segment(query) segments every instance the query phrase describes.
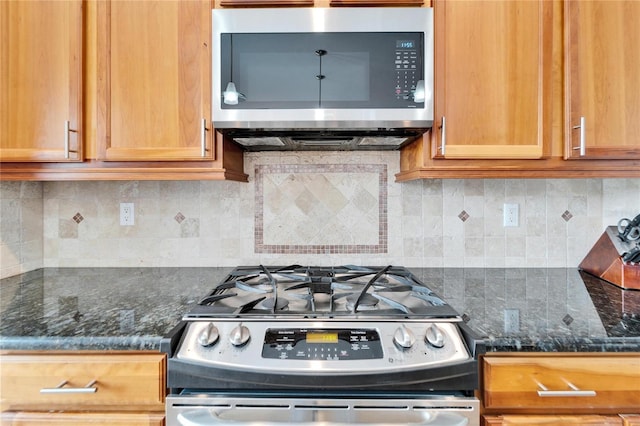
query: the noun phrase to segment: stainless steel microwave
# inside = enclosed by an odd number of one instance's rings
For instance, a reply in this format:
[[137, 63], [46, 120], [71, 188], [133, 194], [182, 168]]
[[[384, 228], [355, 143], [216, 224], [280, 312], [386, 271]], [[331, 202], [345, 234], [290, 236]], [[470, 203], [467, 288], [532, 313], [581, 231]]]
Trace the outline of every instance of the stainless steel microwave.
[[[301, 134], [317, 141], [319, 133], [332, 136], [349, 132], [357, 136], [386, 136], [392, 139], [396, 135], [411, 133], [417, 135], [433, 124], [433, 14], [431, 8], [289, 8], [285, 9], [213, 9], [212, 109], [214, 128], [233, 135], [239, 142], [244, 135], [248, 146], [264, 143], [266, 137]], [[375, 141], [371, 145], [378, 146], [385, 142]]]

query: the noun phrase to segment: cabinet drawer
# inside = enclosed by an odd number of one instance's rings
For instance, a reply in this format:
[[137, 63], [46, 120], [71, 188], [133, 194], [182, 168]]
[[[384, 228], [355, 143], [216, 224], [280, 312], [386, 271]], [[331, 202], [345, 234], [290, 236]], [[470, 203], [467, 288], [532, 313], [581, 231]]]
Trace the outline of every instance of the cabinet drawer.
[[66, 412], [53, 413], [45, 412], [5, 412], [0, 415], [0, 426], [35, 426], [56, 424], [59, 425], [77, 425], [108, 426], [112, 425], [123, 426], [164, 426], [164, 413], [114, 413], [104, 412], [88, 413]]
[[586, 356], [574, 355], [533, 356], [529, 357], [485, 357], [483, 361], [484, 383], [484, 401], [486, 409], [553, 409], [557, 412], [570, 412], [576, 409], [593, 410], [608, 410], [600, 412], [635, 412], [640, 406], [640, 354], [626, 354], [618, 356], [611, 355], [603, 356], [590, 355]]
[[552, 416], [540, 415], [507, 415], [503, 416], [483, 416], [484, 426], [529, 426], [533, 425], [548, 426], [563, 426], [567, 425], [586, 426], [623, 426], [622, 420], [619, 416], [579, 415], [574, 416], [568, 415], [556, 415]]
[[[166, 390], [165, 355], [160, 353], [123, 353], [105, 354], [87, 353], [28, 354], [4, 355], [0, 357], [1, 366], [0, 379], [0, 398], [2, 410], [77, 410], [94, 409], [102, 407], [110, 411], [163, 410]], [[65, 385], [55, 389], [65, 381]], [[85, 387], [96, 388], [86, 390]]]

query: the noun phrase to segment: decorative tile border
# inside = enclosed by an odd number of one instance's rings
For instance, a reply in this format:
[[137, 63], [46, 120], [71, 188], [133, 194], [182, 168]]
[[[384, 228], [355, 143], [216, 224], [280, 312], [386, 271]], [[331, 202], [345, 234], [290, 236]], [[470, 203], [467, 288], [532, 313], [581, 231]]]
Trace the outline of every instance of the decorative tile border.
[[[255, 169], [255, 227], [254, 236], [256, 253], [283, 254], [372, 254], [387, 253], [388, 242], [387, 201], [388, 196], [387, 183], [387, 166], [383, 164], [270, 164], [268, 165], [257, 165]], [[353, 173], [374, 173], [378, 175], [378, 217], [377, 244], [266, 244], [264, 240], [265, 236], [265, 176], [271, 174], [306, 174]]]

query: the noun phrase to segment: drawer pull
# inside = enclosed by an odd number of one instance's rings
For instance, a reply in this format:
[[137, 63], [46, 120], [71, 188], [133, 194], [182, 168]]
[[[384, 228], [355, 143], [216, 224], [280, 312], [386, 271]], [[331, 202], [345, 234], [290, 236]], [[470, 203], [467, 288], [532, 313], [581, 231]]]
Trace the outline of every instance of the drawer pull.
[[64, 387], [69, 381], [65, 380], [60, 383], [60, 384], [53, 388], [44, 388], [40, 389], [40, 393], [48, 393], [46, 394], [55, 393], [57, 394], [62, 393], [93, 393], [97, 392], [98, 388], [93, 386], [98, 382], [95, 380], [93, 380], [84, 387], [80, 388]]
[[567, 385], [572, 389], [570, 390], [550, 390], [545, 386], [539, 382], [537, 383], [541, 390], [536, 391], [540, 397], [592, 397], [596, 396], [596, 391], [592, 390], [581, 390], [577, 387], [571, 383], [567, 381]]

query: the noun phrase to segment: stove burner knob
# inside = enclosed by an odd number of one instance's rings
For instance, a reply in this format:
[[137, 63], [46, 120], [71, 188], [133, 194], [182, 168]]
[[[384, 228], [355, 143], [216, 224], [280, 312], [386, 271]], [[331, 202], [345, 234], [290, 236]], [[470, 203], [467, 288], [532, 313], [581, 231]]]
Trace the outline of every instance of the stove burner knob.
[[394, 334], [393, 339], [394, 343], [402, 349], [408, 349], [412, 347], [416, 340], [414, 335], [412, 331], [409, 330], [404, 324], [397, 328]]
[[442, 348], [445, 343], [444, 338], [444, 334], [436, 324], [432, 324], [431, 326], [427, 328], [425, 337], [425, 341], [434, 347], [438, 348]]
[[216, 343], [219, 337], [219, 333], [217, 327], [213, 323], [209, 323], [203, 331], [199, 334], [197, 339], [199, 344], [204, 347], [210, 346]]
[[241, 323], [233, 328], [229, 337], [231, 344], [235, 346], [241, 346], [247, 343], [250, 338], [250, 332], [248, 328]]

